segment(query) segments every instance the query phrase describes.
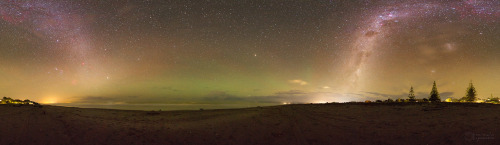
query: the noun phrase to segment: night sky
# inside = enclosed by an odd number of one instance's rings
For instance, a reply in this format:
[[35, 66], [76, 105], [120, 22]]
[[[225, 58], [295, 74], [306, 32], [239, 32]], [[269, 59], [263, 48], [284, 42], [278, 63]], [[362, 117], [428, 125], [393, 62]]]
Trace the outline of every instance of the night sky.
[[138, 104], [233, 103], [306, 103], [359, 101], [392, 98], [406, 98], [411, 86], [415, 88], [416, 98], [428, 97], [435, 80], [442, 99], [463, 97], [469, 82], [473, 81], [480, 98], [500, 95], [500, 0], [320, 0], [316, 1], [298, 0], [84, 0], [2, 0], [0, 6], [0, 95], [22, 99], [29, 99], [43, 103]]

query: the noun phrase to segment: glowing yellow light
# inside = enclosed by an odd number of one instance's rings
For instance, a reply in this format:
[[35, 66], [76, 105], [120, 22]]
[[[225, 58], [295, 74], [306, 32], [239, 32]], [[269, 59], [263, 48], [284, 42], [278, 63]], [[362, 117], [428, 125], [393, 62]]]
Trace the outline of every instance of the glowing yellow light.
[[55, 97], [48, 97], [44, 98], [41, 102], [41, 103], [46, 104], [53, 104], [58, 102], [58, 99]]
[[316, 101], [312, 103], [322, 104], [327, 103], [327, 101]]

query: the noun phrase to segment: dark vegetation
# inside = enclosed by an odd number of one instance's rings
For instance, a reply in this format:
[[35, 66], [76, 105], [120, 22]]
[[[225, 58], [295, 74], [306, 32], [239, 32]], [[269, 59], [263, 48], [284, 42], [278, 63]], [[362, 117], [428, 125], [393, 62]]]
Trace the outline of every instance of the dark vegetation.
[[432, 89], [430, 94], [429, 101], [434, 102], [441, 102], [440, 96], [436, 86], [436, 82], [434, 81]]
[[4, 97], [0, 100], [0, 104], [8, 104], [16, 106], [28, 105], [32, 105], [36, 107], [41, 107], [43, 106], [38, 103], [27, 99], [23, 100], [17, 99], [13, 99], [9, 97]]
[[[386, 100], [376, 100], [375, 103], [435, 103], [442, 102], [439, 92], [437, 88], [436, 82], [434, 81], [429, 97], [424, 98], [420, 99], [416, 99], [416, 96], [415, 96], [413, 87], [411, 87], [407, 98], [406, 99], [398, 98], [394, 100], [390, 98]], [[485, 100], [481, 100], [481, 99], [477, 97], [477, 92], [472, 82], [472, 80], [469, 84], [468, 89], [467, 87], [465, 96], [459, 99], [455, 99], [449, 98], [444, 101], [445, 102], [450, 102], [471, 103], [486, 103], [499, 104], [500, 102], [500, 101], [499, 97], [493, 97], [492, 93], [489, 98]], [[365, 103], [371, 103], [374, 101], [366, 100]]]

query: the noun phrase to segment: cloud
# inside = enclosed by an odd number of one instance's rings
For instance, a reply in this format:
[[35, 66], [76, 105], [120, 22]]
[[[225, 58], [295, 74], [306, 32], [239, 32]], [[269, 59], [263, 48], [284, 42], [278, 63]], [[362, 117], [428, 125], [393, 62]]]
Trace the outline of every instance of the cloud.
[[[198, 101], [202, 102], [211, 103], [215, 103], [213, 102], [220, 103], [275, 103], [280, 104], [284, 102], [295, 103], [308, 103], [320, 101], [325, 101], [332, 102], [339, 97], [346, 97], [342, 100], [346, 100], [346, 98], [352, 98], [352, 95], [348, 95], [349, 97], [345, 95], [337, 94], [329, 92], [310, 92], [299, 90], [289, 90], [287, 91], [278, 91], [271, 95], [263, 96], [241, 96], [233, 95], [223, 91], [215, 91], [208, 94]], [[340, 101], [339, 99], [335, 101]]]
[[176, 92], [180, 90], [176, 89], [175, 89], [171, 87], [162, 87], [161, 89], [165, 90], [172, 91]]
[[299, 79], [295, 79], [297, 80], [290, 80], [287, 82], [294, 84], [305, 85], [309, 84], [307, 82]]
[[366, 94], [374, 96], [376, 98], [381, 98], [379, 97], [388, 98], [404, 98], [409, 94], [404, 93], [400, 94], [389, 94], [374, 92], [364, 92], [362, 93], [366, 93]]
[[379, 33], [374, 31], [373, 31], [369, 31], [365, 33], [366, 38], [367, 37], [371, 37], [376, 35], [377, 34]]
[[82, 98], [77, 102], [82, 103], [91, 103], [102, 102], [106, 102], [113, 101], [113, 99], [108, 97], [94, 96], [88, 96], [83, 98]]
[[452, 92], [444, 92], [440, 93], [440, 95], [441, 99], [445, 99], [452, 96], [454, 93]]
[[86, 96], [82, 97], [74, 97], [73, 101], [70, 103], [83, 104], [168, 104], [185, 103], [189, 101], [190, 100], [185, 97], [177, 96], [157, 96], [153, 97], [147, 96]]
[[[364, 93], [368, 96], [365, 97], [370, 97], [376, 99], [384, 99], [391, 98], [393, 99], [402, 98], [406, 99], [408, 95], [408, 93], [402, 93], [398, 95], [399, 94], [388, 94], [376, 92], [361, 92]], [[418, 92], [416, 93], [415, 94], [417, 99], [426, 98], [430, 97], [428, 92]], [[440, 95], [441, 99], [444, 99], [449, 97], [453, 95], [455, 93], [451, 92], [441, 92]]]
[[299, 90], [291, 90], [287, 91], [283, 91], [274, 93], [279, 96], [284, 96], [299, 95], [306, 95], [307, 93], [303, 91]]
[[272, 95], [264, 96], [239, 96], [226, 93], [228, 92], [220, 91], [214, 91], [210, 93], [209, 93], [200, 99], [198, 100], [194, 100], [192, 101], [197, 101], [200, 103], [279, 103], [286, 102], [303, 103], [307, 102], [308, 99], [311, 94], [300, 90], [290, 90], [288, 91], [283, 91], [277, 92]]
[[[430, 96], [430, 92], [419, 92], [416, 94], [417, 98], [428, 98]], [[454, 93], [452, 92], [441, 92], [440, 93], [439, 92], [441, 99], [445, 99], [452, 96]]]
[[126, 102], [126, 100], [129, 100], [135, 98], [139, 98], [138, 96], [134, 96], [118, 97], [112, 97], [94, 96], [88, 96], [84, 97], [81, 97], [76, 101], [72, 103], [80, 103], [97, 104], [122, 104]]
[[233, 95], [231, 95], [223, 91], [213, 91], [209, 93], [201, 99], [199, 100], [205, 102], [205, 101], [212, 102], [219, 102], [236, 101], [244, 101], [246, 100], [242, 97], [240, 97]]
[[[280, 104], [284, 102], [295, 103], [329, 102], [342, 102], [357, 101], [372, 100], [392, 98], [394, 99], [399, 98], [404, 98], [408, 95], [404, 93], [399, 95], [374, 92], [343, 93], [335, 93], [327, 91], [318, 91], [290, 90], [278, 91], [269, 95], [259, 96], [249, 96], [235, 95], [225, 91], [214, 91], [198, 96], [154, 96], [92, 96], [78, 97], [73, 103], [104, 104], [228, 104], [239, 103], [243, 104], [252, 103], [273, 103]], [[441, 93], [442, 99], [453, 94], [450, 92]], [[417, 97], [423, 99], [424, 95], [421, 95], [423, 97]], [[426, 93], [426, 98], [428, 94]]]

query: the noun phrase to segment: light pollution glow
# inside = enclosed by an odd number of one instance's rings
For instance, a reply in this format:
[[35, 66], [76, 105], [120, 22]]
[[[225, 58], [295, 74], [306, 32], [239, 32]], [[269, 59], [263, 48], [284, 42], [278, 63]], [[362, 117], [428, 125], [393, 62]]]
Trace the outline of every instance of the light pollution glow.
[[198, 1], [194, 2], [153, 0], [149, 1], [77, 1], [63, 0], [31, 1], [0, 1], [0, 95], [49, 103], [165, 104], [188, 103], [274, 103], [344, 102], [406, 97], [410, 87], [414, 87], [418, 98], [428, 97], [433, 81], [437, 82], [443, 100], [449, 97], [458, 98], [463, 96], [469, 81], [473, 80], [481, 99], [500, 94], [496, 83], [500, 81], [500, 2], [494, 0], [440, 1], [436, 0], [424, 1], [340, 1]]

